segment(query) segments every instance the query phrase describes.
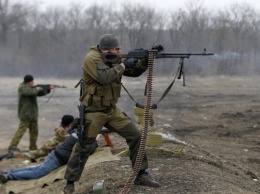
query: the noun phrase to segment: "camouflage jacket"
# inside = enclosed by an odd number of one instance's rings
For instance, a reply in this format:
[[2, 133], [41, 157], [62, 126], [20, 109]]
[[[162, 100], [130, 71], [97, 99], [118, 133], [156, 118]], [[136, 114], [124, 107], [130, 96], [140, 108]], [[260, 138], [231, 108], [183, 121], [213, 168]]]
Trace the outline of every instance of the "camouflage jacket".
[[31, 159], [38, 159], [38, 158], [47, 156], [49, 152], [50, 153], [53, 150], [69, 136], [69, 134], [67, 130], [65, 128], [61, 127], [57, 127], [56, 129], [55, 127], [55, 135], [49, 139], [44, 143], [42, 147], [36, 150], [31, 151], [28, 153], [24, 153], [16, 154], [15, 157], [23, 157]]
[[38, 118], [38, 111], [37, 96], [43, 96], [51, 92], [50, 91], [49, 89], [40, 91], [38, 91], [34, 88], [29, 87], [23, 82], [19, 85], [18, 92], [18, 116], [20, 120], [25, 121], [36, 121]]
[[60, 126], [61, 127], [58, 127], [54, 129], [55, 133], [55, 135], [45, 142], [43, 146], [41, 147], [44, 149], [50, 151], [54, 149], [55, 149], [56, 146], [62, 142], [65, 141], [65, 140], [69, 135], [68, 131], [64, 128]]
[[136, 68], [128, 69], [124, 69], [120, 64], [106, 65], [103, 61], [101, 57], [101, 53], [97, 47], [98, 46], [92, 46], [89, 51], [84, 61], [82, 66], [83, 72], [83, 79], [85, 84], [82, 104], [87, 107], [87, 110], [103, 110], [109, 107], [114, 107], [116, 104], [120, 96], [121, 88], [121, 81], [122, 75], [133, 77], [139, 77], [142, 73], [146, 71], [147, 67], [143, 62], [139, 60]]

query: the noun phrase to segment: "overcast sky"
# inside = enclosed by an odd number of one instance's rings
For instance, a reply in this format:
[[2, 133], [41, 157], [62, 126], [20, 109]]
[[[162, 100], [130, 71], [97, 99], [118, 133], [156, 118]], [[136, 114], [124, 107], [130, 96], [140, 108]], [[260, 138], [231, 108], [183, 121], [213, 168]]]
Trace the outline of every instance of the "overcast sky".
[[[188, 2], [195, 1], [193, 0], [140, 0], [19, 0], [21, 2], [28, 2], [33, 5], [37, 4], [38, 5], [42, 8], [50, 5], [59, 6], [66, 6], [70, 4], [70, 2], [80, 2], [87, 7], [94, 4], [95, 3], [99, 5], [102, 4], [109, 4], [113, 3], [117, 5], [120, 5], [120, 3], [130, 2], [133, 3], [137, 3], [147, 5], [150, 7], [160, 10], [172, 10], [180, 8], [185, 8]], [[203, 7], [210, 9], [210, 10], [215, 9], [222, 9], [232, 4], [237, 3], [241, 4], [246, 2], [247, 4], [251, 5], [258, 10], [260, 10], [260, 0], [207, 0], [196, 0], [201, 3]], [[18, 0], [13, 0], [13, 1], [17, 1]]]

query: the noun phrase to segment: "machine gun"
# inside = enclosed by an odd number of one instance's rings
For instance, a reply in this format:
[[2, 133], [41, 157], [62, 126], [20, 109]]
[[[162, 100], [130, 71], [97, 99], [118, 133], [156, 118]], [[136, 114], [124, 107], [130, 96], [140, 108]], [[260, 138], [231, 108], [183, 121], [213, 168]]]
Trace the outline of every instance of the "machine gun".
[[111, 53], [103, 53], [102, 52], [101, 57], [105, 64], [106, 63], [114, 64], [119, 62], [120, 61], [125, 58], [131, 58], [147, 60], [149, 52], [154, 51], [156, 52], [155, 58], [157, 59], [166, 58], [179, 58], [180, 60], [179, 65], [180, 63], [180, 69], [178, 79], [181, 79], [182, 74], [183, 76], [183, 85], [185, 86], [184, 64], [184, 59], [188, 59], [192, 56], [210, 56], [215, 54], [213, 53], [207, 53], [205, 47], [202, 53], [175, 53], [163, 52], [164, 49], [162, 45], [155, 45], [150, 49], [148, 49], [146, 50], [142, 48], [140, 49], [135, 49], [126, 54], [116, 53], [117, 54]]

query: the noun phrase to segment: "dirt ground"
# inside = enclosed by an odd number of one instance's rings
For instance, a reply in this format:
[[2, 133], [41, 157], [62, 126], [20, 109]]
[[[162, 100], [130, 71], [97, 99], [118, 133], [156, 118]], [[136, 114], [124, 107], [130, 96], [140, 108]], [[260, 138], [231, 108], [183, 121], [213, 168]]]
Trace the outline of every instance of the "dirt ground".
[[[153, 177], [161, 184], [161, 188], [152, 188], [132, 185], [130, 193], [147, 194], [159, 193], [164, 194], [178, 193], [188, 194], [199, 193], [222, 194], [247, 194], [260, 193], [260, 96], [260, 77], [224, 77], [219, 76], [206, 78], [190, 77], [186, 76], [186, 86], [182, 86], [182, 80], [176, 81], [172, 89], [163, 101], [159, 103], [153, 117], [155, 123], [152, 128], [165, 135], [161, 147], [147, 147], [149, 162], [149, 170]], [[69, 88], [57, 89], [49, 96], [38, 98], [40, 108], [39, 123], [40, 131], [38, 143], [39, 147], [46, 140], [53, 135], [53, 130], [58, 124], [63, 114], [78, 115], [77, 107], [79, 90], [74, 87], [78, 80], [59, 80], [51, 79], [45, 80], [36, 78], [35, 83], [43, 83], [64, 84]], [[76, 186], [79, 193], [92, 193], [92, 187], [95, 181], [105, 180], [107, 193], [112, 194], [120, 193], [131, 171], [130, 162], [127, 156], [123, 156], [120, 161], [107, 162], [99, 164], [85, 172]], [[22, 80], [18, 78], [2, 78], [0, 80], [0, 118], [1, 122], [0, 153], [5, 153], [11, 138], [18, 126], [17, 109], [17, 86]], [[122, 81], [137, 102], [144, 103], [143, 93], [145, 81], [140, 79], [125, 79]], [[172, 78], [155, 78], [154, 85], [154, 102], [158, 101], [164, 91], [170, 83]], [[123, 90], [119, 105], [136, 122], [136, 117], [133, 111], [134, 103]], [[59, 180], [48, 186], [28, 193], [44, 194], [49, 193], [60, 193], [66, 180]], [[0, 162], [0, 170], [10, 168], [25, 166], [23, 159], [5, 159]], [[115, 145], [115, 149], [125, 147], [124, 140], [115, 134], [110, 134], [111, 140]], [[20, 149], [28, 150], [28, 133], [26, 133], [19, 145]], [[5, 185], [0, 185], [0, 193], [5, 193]]]

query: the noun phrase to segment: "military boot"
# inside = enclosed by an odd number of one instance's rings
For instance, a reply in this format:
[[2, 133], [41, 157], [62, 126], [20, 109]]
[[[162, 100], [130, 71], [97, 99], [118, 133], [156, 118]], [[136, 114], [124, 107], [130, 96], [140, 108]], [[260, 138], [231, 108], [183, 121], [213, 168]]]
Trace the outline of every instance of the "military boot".
[[9, 153], [18, 152], [20, 152], [20, 149], [15, 146], [11, 146], [13, 147], [9, 147], [8, 150]]
[[69, 184], [65, 186], [63, 190], [63, 194], [76, 194], [75, 189], [75, 188], [74, 184]]
[[150, 172], [145, 172], [142, 174], [138, 174], [135, 179], [134, 184], [136, 185], [140, 185], [154, 187], [160, 187], [160, 184], [154, 180], [150, 174], [148, 173]]
[[2, 174], [1, 172], [0, 177], [0, 183], [6, 183], [8, 180], [8, 178], [6, 174]]

